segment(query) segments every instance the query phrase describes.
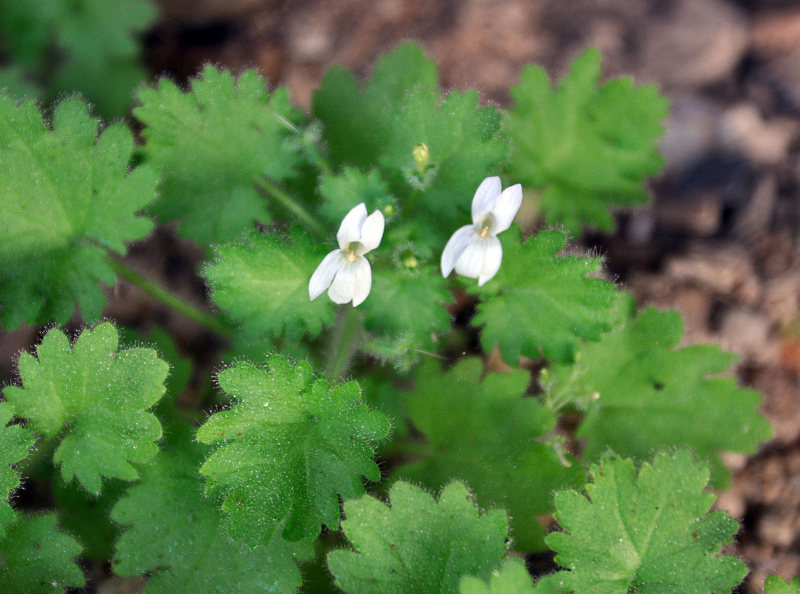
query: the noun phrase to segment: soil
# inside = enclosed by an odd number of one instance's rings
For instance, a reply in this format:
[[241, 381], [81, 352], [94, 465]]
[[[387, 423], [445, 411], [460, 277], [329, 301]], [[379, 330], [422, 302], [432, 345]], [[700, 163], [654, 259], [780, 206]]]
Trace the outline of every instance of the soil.
[[[800, 142], [800, 2], [785, 0], [495, 0], [338, 0], [329, 2], [261, 0], [161, 0], [162, 19], [147, 38], [147, 61], [153, 73], [185, 81], [207, 61], [239, 69], [256, 66], [276, 85], [287, 85], [296, 104], [306, 108], [325, 70], [336, 63], [366, 77], [377, 56], [405, 39], [417, 39], [439, 65], [444, 89], [478, 89], [485, 104], [509, 105], [509, 90], [527, 63], [541, 64], [556, 78], [589, 44], [600, 48], [608, 76], [632, 75], [637, 83], [657, 83], [672, 102], [661, 147], [667, 161], [664, 173], [652, 183], [652, 204], [632, 212], [620, 213], [614, 235], [589, 234], [575, 241], [607, 255], [609, 272], [643, 304], [679, 309], [686, 323], [685, 344], [713, 341], [742, 356], [736, 370], [741, 382], [765, 394], [762, 409], [775, 428], [775, 437], [752, 456], [731, 455], [725, 460], [735, 475], [730, 489], [719, 494], [718, 505], [739, 520], [743, 527], [730, 551], [747, 563], [751, 571], [740, 592], [761, 592], [765, 576], [776, 573], [787, 579], [800, 574], [800, 246]], [[162, 280], [200, 301], [203, 289], [191, 268], [200, 255], [178, 242], [167, 229], [133, 251], [132, 262], [164, 273]], [[121, 284], [108, 310], [109, 315], [168, 324], [188, 350], [198, 355], [210, 337], [190, 324], [173, 318], [132, 288]], [[34, 341], [36, 330], [23, 329], [0, 340], [0, 365], [7, 365], [14, 353]]]

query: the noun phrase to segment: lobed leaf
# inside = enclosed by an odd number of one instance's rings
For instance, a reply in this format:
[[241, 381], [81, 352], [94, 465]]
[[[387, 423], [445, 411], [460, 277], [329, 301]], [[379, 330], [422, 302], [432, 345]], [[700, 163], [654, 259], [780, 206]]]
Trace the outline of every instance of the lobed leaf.
[[308, 287], [309, 279], [326, 254], [325, 248], [317, 244], [305, 233], [296, 227], [292, 232], [290, 244], [274, 234], [252, 233], [247, 244], [233, 244], [217, 248], [215, 261], [205, 267], [202, 273], [213, 288], [212, 300], [233, 320], [242, 324], [243, 333], [252, 338], [284, 338], [293, 343], [305, 335], [314, 337], [333, 322], [333, 310], [329, 299], [321, 297], [313, 301], [309, 300]]
[[711, 461], [714, 486], [720, 487], [729, 479], [729, 473], [717, 456], [724, 451], [754, 452], [759, 443], [767, 440], [772, 433], [769, 424], [756, 410], [761, 398], [757, 392], [737, 386], [736, 378], [709, 377], [727, 371], [737, 357], [713, 345], [699, 345], [676, 349], [683, 334], [682, 320], [677, 312], [661, 312], [649, 307], [635, 319], [604, 335], [599, 342], [584, 344], [576, 362], [570, 365], [554, 365], [550, 371], [548, 397], [554, 401], [574, 403], [585, 411], [585, 417], [578, 429], [577, 437], [585, 439], [584, 458], [595, 460], [609, 447], [623, 455], [644, 459], [658, 446], [688, 446]]
[[36, 356], [26, 353], [21, 354], [18, 365], [23, 387], [11, 386], [4, 389], [4, 396], [12, 402], [18, 415], [29, 419], [33, 430], [50, 438], [59, 437], [60, 442], [54, 453], [54, 462], [61, 466], [62, 477], [69, 483], [74, 476], [88, 492], [98, 494], [101, 490], [101, 477], [135, 480], [139, 475], [132, 464], [147, 462], [159, 449], [154, 442], [161, 437], [161, 426], [157, 418], [146, 410], [155, 404], [164, 393], [164, 383], [169, 369], [153, 349], [137, 348], [118, 350], [119, 338], [115, 327], [108, 322], [84, 330], [72, 346], [64, 333], [57, 329], [50, 330], [37, 348]]
[[85, 584], [84, 574], [74, 560], [81, 552], [81, 545], [69, 536], [57, 530], [55, 513], [29, 517], [17, 516], [13, 524], [7, 527], [5, 538], [0, 540], [0, 591], [30, 594], [62, 592], [68, 587], [77, 588]]
[[591, 465], [592, 480], [586, 487], [586, 496], [572, 490], [556, 493], [556, 518], [566, 532], [552, 532], [545, 541], [556, 553], [555, 561], [567, 569], [547, 578], [561, 592], [595, 592], [704, 593], [728, 591], [741, 582], [747, 571], [743, 563], [734, 557], [719, 555], [720, 549], [731, 542], [739, 524], [724, 511], [709, 511], [716, 497], [705, 491], [709, 476], [707, 465], [693, 461], [689, 451], [681, 450], [671, 454], [660, 452], [637, 472], [632, 461], [610, 454], [604, 456], [599, 465]]
[[207, 66], [199, 77], [191, 81], [191, 90], [183, 92], [171, 81], [162, 78], [156, 88], [145, 88], [139, 92], [140, 106], [134, 109], [134, 114], [145, 126], [142, 132], [146, 142], [142, 150], [146, 159], [161, 170], [163, 178], [161, 197], [151, 210], [162, 222], [180, 220], [180, 234], [205, 246], [236, 240], [252, 230], [255, 223], [269, 224], [273, 215], [267, 199], [256, 190], [256, 184], [265, 176], [278, 183], [294, 176], [301, 161], [300, 149], [291, 143], [293, 123], [299, 123], [300, 113], [290, 106], [287, 89], [281, 88], [269, 94], [264, 80], [253, 71], [246, 71], [236, 78], [228, 71]]
[[645, 202], [649, 196], [643, 185], [646, 178], [659, 172], [663, 163], [655, 145], [663, 130], [661, 123], [667, 114], [668, 101], [651, 85], [634, 88], [631, 78], [617, 78], [598, 86], [601, 73], [601, 55], [596, 49], [589, 49], [573, 62], [570, 71], [553, 90], [546, 72], [541, 67], [529, 66], [523, 71], [520, 83], [511, 90], [514, 105], [507, 118], [504, 128], [512, 143], [513, 151], [507, 168], [509, 177], [527, 187], [541, 191], [541, 207], [549, 225], [562, 225], [578, 235], [584, 225], [610, 230], [615, 226], [610, 210], [618, 206], [631, 206]]
[[405, 482], [396, 482], [389, 492], [391, 507], [369, 496], [344, 502], [346, 520], [342, 521], [342, 529], [356, 551], [338, 550], [328, 553], [328, 567], [335, 577], [337, 586], [349, 594], [373, 592], [383, 594], [400, 593], [404, 594], [438, 592], [445, 593], [458, 592], [461, 577], [469, 574], [487, 580], [494, 569], [499, 567], [507, 551], [508, 522], [503, 510], [493, 510], [481, 514], [472, 501], [465, 485], [458, 482], [451, 483], [442, 492], [438, 501], [419, 488]]
[[14, 512], [8, 502], [11, 493], [20, 483], [20, 479], [17, 473], [11, 466], [28, 456], [29, 452], [35, 441], [33, 436], [28, 429], [18, 424], [9, 425], [14, 413], [13, 405], [9, 402], [0, 402], [0, 540], [4, 535], [6, 525], [14, 520]]
[[531, 380], [528, 372], [516, 370], [501, 374], [490, 373], [481, 381], [483, 366], [478, 358], [462, 360], [444, 374], [437, 363], [430, 362], [421, 369], [415, 383], [415, 390], [405, 399], [405, 407], [413, 423], [426, 439], [417, 449], [419, 460], [400, 467], [396, 473], [401, 477], [438, 489], [454, 478], [463, 479], [471, 486], [480, 505], [503, 507], [511, 515], [516, 549], [534, 551], [543, 549], [544, 530], [536, 517], [553, 512], [552, 494], [555, 490], [581, 486], [584, 481], [584, 470], [578, 465], [567, 467], [551, 446], [538, 441], [555, 427], [555, 415], [535, 399], [523, 397]]
[[14, 328], [23, 323], [65, 322], [72, 316], [76, 301], [85, 320], [96, 320], [101, 314], [105, 299], [97, 280], [113, 286], [115, 277], [107, 261], [106, 249], [124, 255], [125, 243], [143, 238], [150, 232], [153, 222], [135, 214], [154, 199], [157, 177], [152, 169], [141, 166], [129, 172], [133, 136], [124, 124], [110, 125], [97, 137], [97, 120], [89, 116], [87, 106], [76, 98], [65, 99], [55, 110], [51, 130], [31, 101], [20, 105], [0, 93], [0, 179], [4, 180], [0, 193], [0, 287], [0, 319], [6, 328]]
[[228, 529], [232, 537], [254, 543], [259, 542], [285, 521], [284, 536], [291, 541], [318, 536], [322, 524], [336, 530], [339, 520], [339, 497], [350, 498], [364, 493], [361, 476], [373, 481], [380, 479], [380, 470], [373, 460], [374, 443], [388, 435], [390, 424], [384, 415], [367, 409], [360, 401], [360, 390], [356, 382], [331, 387], [324, 379], [313, 379], [311, 367], [304, 362], [293, 365], [280, 355], [269, 357], [268, 371], [242, 362], [218, 375], [219, 385], [235, 400], [232, 409], [213, 414], [198, 430], [197, 439], [204, 443], [218, 445], [199, 470], [207, 479], [206, 493], [226, 496], [222, 508], [228, 515]]
[[224, 526], [224, 515], [215, 501], [204, 496], [198, 478], [197, 469], [210, 448], [192, 442], [188, 430], [174, 426], [170, 442], [165, 450], [143, 470], [141, 482], [129, 489], [127, 495], [114, 506], [111, 514], [113, 520], [127, 527], [117, 543], [112, 565], [119, 576], [135, 576], [151, 572], [144, 592], [234, 592], [254, 591], [295, 592], [302, 580], [295, 561], [312, 557], [312, 546], [308, 540], [290, 544], [280, 536], [280, 526], [251, 547], [233, 540], [227, 535]]
[[511, 365], [518, 365], [520, 355], [534, 360], [543, 355], [549, 359], [562, 362], [571, 361], [582, 339], [597, 341], [609, 329], [614, 305], [617, 297], [613, 283], [589, 276], [598, 272], [602, 264], [602, 258], [567, 256], [557, 257], [558, 252], [565, 247], [567, 239], [566, 233], [555, 231], [543, 231], [521, 243], [519, 227], [513, 226], [500, 236], [503, 251], [503, 262], [497, 276], [483, 286], [469, 289], [487, 299], [478, 305], [474, 323], [482, 326], [481, 343], [487, 353], [497, 346], [504, 360]]
[[800, 577], [796, 577], [789, 582], [785, 581], [779, 576], [774, 575], [767, 578], [764, 585], [764, 594], [800, 594]]

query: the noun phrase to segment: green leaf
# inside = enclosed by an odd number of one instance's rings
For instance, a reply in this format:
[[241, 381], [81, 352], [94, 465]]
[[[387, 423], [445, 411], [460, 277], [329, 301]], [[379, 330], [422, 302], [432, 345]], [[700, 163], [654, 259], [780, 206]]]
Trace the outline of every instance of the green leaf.
[[18, 516], [13, 524], [7, 527], [6, 538], [0, 541], [0, 591], [30, 594], [62, 592], [68, 587], [78, 588], [85, 584], [85, 578], [80, 568], [73, 559], [81, 553], [81, 545], [69, 536], [57, 530], [55, 513], [30, 517]]
[[28, 429], [18, 424], [8, 425], [13, 418], [14, 410], [12, 404], [8, 402], [0, 402], [0, 540], [4, 535], [4, 526], [14, 519], [14, 512], [8, 502], [11, 492], [21, 483], [18, 475], [11, 465], [27, 457], [30, 449], [34, 444], [34, 438]]
[[507, 549], [508, 520], [503, 510], [493, 510], [481, 514], [473, 502], [465, 485], [459, 482], [452, 483], [443, 490], [438, 501], [419, 488], [405, 482], [396, 482], [389, 492], [391, 507], [370, 496], [344, 502], [345, 519], [342, 523], [343, 531], [357, 551], [336, 550], [328, 554], [328, 565], [336, 580], [336, 585], [349, 594], [371, 593], [390, 594], [405, 594], [438, 592], [445, 593], [458, 592], [460, 578], [467, 574], [488, 580], [492, 571], [499, 567]]
[[18, 104], [0, 93], [0, 178], [4, 180], [0, 193], [0, 278], [0, 317], [5, 328], [14, 328], [24, 321], [30, 323], [65, 322], [71, 317], [77, 300], [85, 320], [96, 320], [101, 314], [105, 299], [97, 280], [112, 286], [116, 279], [106, 259], [106, 249], [122, 254], [126, 252], [125, 243], [143, 238], [150, 232], [153, 222], [135, 214], [155, 198], [156, 174], [146, 166], [128, 170], [133, 144], [132, 134], [122, 123], [109, 126], [97, 137], [97, 121], [89, 116], [86, 104], [76, 99], [67, 99], [58, 106], [53, 115], [52, 130], [43, 123], [41, 114], [32, 102]]
[[504, 562], [501, 568], [493, 571], [488, 581], [472, 576], [465, 576], [460, 580], [459, 594], [533, 594], [534, 590], [531, 577], [526, 568], [523, 559], [516, 557], [509, 557]]
[[197, 469], [209, 448], [192, 442], [188, 430], [176, 427], [165, 450], [142, 471], [142, 478], [112, 510], [112, 518], [127, 528], [118, 541], [112, 565], [119, 576], [134, 576], [152, 572], [144, 592], [233, 592], [256, 591], [295, 592], [302, 582], [295, 560], [310, 558], [314, 552], [309, 541], [290, 543], [281, 538], [279, 526], [254, 546], [246, 546], [231, 539], [225, 532], [224, 515], [215, 501], [203, 496]]
[[399, 476], [437, 489], [454, 478], [463, 479], [471, 486], [480, 505], [506, 508], [511, 516], [516, 549], [528, 551], [543, 550], [544, 530], [536, 517], [553, 512], [552, 494], [555, 490], [583, 485], [585, 479], [584, 470], [578, 465], [566, 467], [552, 447], [538, 441], [555, 427], [554, 414], [534, 398], [523, 397], [530, 383], [530, 373], [516, 370], [501, 374], [490, 373], [481, 381], [483, 369], [480, 359], [473, 358], [462, 361], [443, 374], [438, 363], [430, 362], [422, 368], [415, 382], [415, 389], [404, 401], [412, 423], [426, 436], [426, 441], [418, 446], [419, 460], [396, 470]]
[[567, 256], [557, 257], [558, 252], [565, 247], [567, 240], [565, 232], [543, 231], [520, 244], [520, 230], [515, 224], [500, 237], [503, 250], [503, 261], [497, 276], [481, 287], [471, 287], [470, 290], [485, 298], [478, 306], [474, 324], [483, 325], [480, 342], [488, 354], [497, 344], [504, 360], [511, 365], [518, 365], [520, 355], [536, 360], [542, 355], [551, 360], [566, 362], [571, 361], [582, 339], [597, 340], [609, 329], [612, 310], [617, 297], [613, 283], [589, 276], [601, 270], [602, 258]]
[[384, 267], [375, 267], [373, 271], [372, 299], [365, 304], [365, 324], [368, 330], [376, 333], [394, 335], [410, 334], [417, 348], [430, 349], [435, 343], [432, 335], [450, 331], [450, 315], [443, 305], [452, 301], [452, 295], [446, 288], [446, 281], [433, 266], [427, 266], [412, 270], [388, 270]]
[[78, 2], [62, 1], [57, 19], [52, 23], [54, 40], [65, 56], [55, 75], [55, 92], [73, 92], [78, 89], [107, 117], [117, 117], [126, 115], [132, 103], [135, 87], [150, 77], [140, 62], [141, 44], [140, 37], [156, 20], [158, 13], [155, 5], [150, 0], [117, 0], [111, 3], [104, 0], [82, 0]]
[[[313, 115], [323, 122], [323, 138], [329, 149], [331, 163], [336, 169], [348, 166], [367, 170], [378, 166], [393, 195], [399, 198], [398, 209], [420, 218], [420, 211], [428, 213], [442, 224], [431, 228], [443, 240], [446, 229], [469, 217], [469, 200], [484, 177], [495, 169], [507, 153], [507, 142], [499, 136], [500, 114], [495, 108], [478, 108], [478, 93], [471, 91], [464, 93], [454, 92], [443, 98], [438, 89], [436, 66], [415, 43], [404, 43], [379, 59], [370, 79], [361, 91], [355, 76], [336, 67], [327, 72], [320, 89], [313, 95]], [[411, 152], [422, 142], [429, 148], [430, 160], [421, 174]]]
[[717, 345], [699, 345], [676, 349], [683, 334], [682, 320], [676, 311], [662, 312], [649, 307], [635, 319], [607, 334], [599, 342], [585, 344], [573, 365], [554, 365], [549, 374], [548, 399], [558, 405], [571, 401], [584, 410], [586, 415], [576, 435], [586, 440], [583, 456], [588, 460], [597, 459], [608, 447], [626, 456], [646, 459], [658, 446], [688, 446], [711, 461], [715, 487], [723, 487], [730, 474], [716, 456], [728, 450], [752, 454], [760, 442], [766, 441], [771, 435], [770, 425], [756, 410], [762, 396], [752, 390], [738, 387], [734, 377], [708, 377], [727, 371], [737, 358], [734, 354], [723, 352]]
[[158, 448], [154, 442], [161, 437], [161, 426], [157, 418], [146, 410], [157, 402], [164, 392], [164, 384], [169, 368], [152, 349], [138, 348], [117, 350], [119, 339], [115, 327], [109, 323], [101, 323], [93, 329], [84, 330], [72, 346], [64, 333], [57, 329], [50, 330], [37, 348], [37, 357], [27, 353], [21, 354], [18, 365], [23, 387], [10, 386], [4, 389], [5, 397], [14, 404], [17, 414], [28, 419], [33, 430], [51, 438], [57, 436], [61, 438], [54, 455], [54, 463], [60, 464], [62, 477], [68, 482], [75, 476], [87, 491], [97, 495], [101, 489], [101, 477], [135, 480], [139, 475], [132, 464], [145, 462], [157, 454]]
[[293, 366], [280, 355], [269, 357], [269, 371], [242, 362], [221, 372], [218, 377], [220, 385], [235, 401], [231, 409], [214, 414], [198, 430], [197, 439], [204, 443], [219, 445], [199, 470], [208, 479], [206, 493], [226, 495], [222, 509], [227, 513], [230, 536], [260, 543], [264, 533], [272, 533], [281, 522], [286, 521], [284, 533], [287, 539], [316, 538], [323, 523], [335, 531], [339, 522], [339, 499], [360, 496], [364, 491], [361, 476], [377, 482], [381, 471], [372, 459], [374, 443], [387, 436], [391, 425], [383, 414], [370, 411], [361, 403], [358, 383], [351, 382], [331, 388], [325, 380], [313, 378], [311, 367], [303, 361]]
[[388, 216], [387, 210], [393, 212], [395, 208], [394, 200], [391, 195], [388, 186], [382, 179], [377, 170], [370, 170], [367, 175], [352, 167], [345, 167], [341, 173], [336, 175], [329, 173], [322, 177], [319, 184], [319, 191], [324, 201], [319, 209], [320, 214], [326, 218], [332, 225], [339, 225], [347, 213], [354, 207], [361, 203], [365, 204], [369, 213], [378, 210], [384, 211], [384, 215]]
[[311, 276], [326, 254], [326, 248], [315, 243], [306, 233], [296, 227], [292, 231], [291, 244], [274, 234], [252, 233], [247, 244], [233, 244], [217, 248], [215, 261], [204, 268], [203, 274], [213, 288], [213, 300], [232, 320], [242, 324], [242, 333], [253, 338], [283, 338], [294, 343], [306, 334], [313, 338], [333, 322], [333, 311], [330, 300], [324, 295], [313, 301], [309, 300], [308, 285]]
[[139, 92], [140, 106], [134, 109], [134, 114], [145, 126], [142, 134], [146, 141], [143, 151], [146, 159], [161, 169], [164, 181], [161, 190], [161, 199], [151, 208], [162, 222], [180, 219], [180, 234], [205, 246], [232, 241], [251, 231], [255, 222], [270, 223], [271, 215], [267, 199], [257, 191], [256, 184], [264, 176], [279, 182], [292, 177], [301, 161], [299, 149], [290, 143], [292, 122], [298, 122], [301, 114], [290, 106], [287, 89], [281, 88], [269, 94], [264, 80], [253, 71], [246, 71], [235, 80], [231, 72], [207, 66], [199, 77], [191, 82], [191, 91], [183, 92], [171, 81], [162, 78], [156, 89], [146, 88]]
[[800, 577], [796, 577], [789, 582], [785, 581], [779, 576], [772, 575], [768, 577], [765, 582], [764, 589], [764, 594], [800, 594]]
[[619, 206], [630, 206], [646, 202], [649, 194], [643, 185], [646, 178], [660, 172], [663, 161], [658, 153], [656, 143], [663, 131], [661, 122], [667, 115], [668, 102], [653, 84], [635, 88], [630, 78], [617, 78], [598, 86], [601, 73], [601, 55], [596, 49], [589, 49], [573, 63], [571, 69], [554, 91], [545, 71], [541, 67], [529, 66], [523, 71], [520, 83], [511, 90], [514, 105], [507, 118], [504, 128], [514, 148], [508, 167], [509, 178], [527, 187], [542, 191], [541, 206], [549, 225], [563, 225], [578, 235], [584, 224], [610, 231], [615, 226], [610, 210]]
[[728, 591], [741, 582], [747, 571], [745, 565], [735, 557], [719, 555], [721, 547], [731, 543], [739, 524], [723, 511], [708, 512], [715, 499], [714, 495], [704, 492], [709, 476], [706, 464], [693, 462], [690, 452], [683, 450], [670, 454], [662, 452], [656, 455], [652, 464], [644, 463], [637, 474], [633, 461], [609, 454], [598, 464], [591, 467], [592, 482], [586, 486], [586, 496], [572, 490], [556, 493], [556, 518], [566, 532], [553, 532], [547, 538], [547, 544], [557, 553], [555, 559], [561, 566], [571, 569], [554, 575], [563, 592], [598, 592], [699, 593]]

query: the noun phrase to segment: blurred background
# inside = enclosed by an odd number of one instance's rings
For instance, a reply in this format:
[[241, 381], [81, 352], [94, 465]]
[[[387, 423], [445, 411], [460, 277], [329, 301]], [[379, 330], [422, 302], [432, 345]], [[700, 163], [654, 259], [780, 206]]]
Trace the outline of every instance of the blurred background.
[[[742, 591], [757, 591], [767, 575], [800, 576], [800, 276], [798, 240], [800, 218], [800, 3], [796, 0], [341, 0], [330, 1], [228, 0], [3, 0], [0, 4], [0, 86], [46, 103], [77, 90], [92, 101], [97, 113], [110, 120], [128, 116], [137, 87], [161, 75], [183, 83], [209, 61], [238, 71], [254, 66], [275, 85], [288, 85], [294, 103], [306, 109], [326, 69], [337, 63], [365, 78], [377, 56], [404, 40], [417, 39], [438, 64], [444, 89], [478, 89], [483, 102], [503, 107], [525, 64], [538, 63], [559, 78], [572, 60], [590, 44], [601, 49], [605, 76], [632, 75], [637, 83], [656, 83], [672, 102], [661, 147], [667, 161], [663, 174], [652, 183], [652, 204], [620, 215], [614, 235], [588, 234], [574, 240], [584, 249], [607, 255], [609, 273], [642, 303], [680, 310], [686, 322], [686, 344], [713, 341], [740, 355], [739, 380], [765, 394], [763, 410], [775, 427], [775, 438], [754, 457], [730, 456], [725, 461], [735, 473], [732, 489], [720, 494], [718, 504], [743, 524], [732, 551], [748, 564], [752, 572]], [[168, 228], [131, 251], [165, 282], [200, 302], [204, 289], [192, 269], [200, 253], [177, 241]], [[142, 325], [142, 318], [168, 325], [190, 351], [200, 331], [169, 315], [134, 289], [121, 284], [110, 296], [109, 315]], [[14, 353], [36, 341], [37, 328], [0, 335], [0, 373], [8, 382]]]

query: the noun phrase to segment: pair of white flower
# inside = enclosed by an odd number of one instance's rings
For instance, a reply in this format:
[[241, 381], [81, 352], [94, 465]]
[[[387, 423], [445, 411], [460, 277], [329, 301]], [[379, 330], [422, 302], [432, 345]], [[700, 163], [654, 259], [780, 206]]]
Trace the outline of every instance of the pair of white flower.
[[[454, 233], [447, 243], [441, 257], [441, 270], [445, 278], [454, 270], [461, 275], [478, 279], [478, 284], [482, 285], [493, 277], [499, 269], [502, 258], [502, 247], [496, 235], [508, 229], [521, 204], [522, 190], [519, 183], [502, 191], [500, 177], [489, 177], [482, 182], [475, 193], [472, 204], [472, 225], [463, 226]], [[365, 205], [361, 203], [349, 211], [343, 220], [337, 234], [339, 249], [331, 251], [316, 269], [309, 282], [309, 296], [312, 301], [327, 289], [330, 299], [336, 303], [343, 304], [352, 301], [354, 307], [363, 302], [369, 294], [372, 278], [370, 266], [364, 255], [379, 246], [385, 226], [383, 214], [377, 210], [368, 216]]]

